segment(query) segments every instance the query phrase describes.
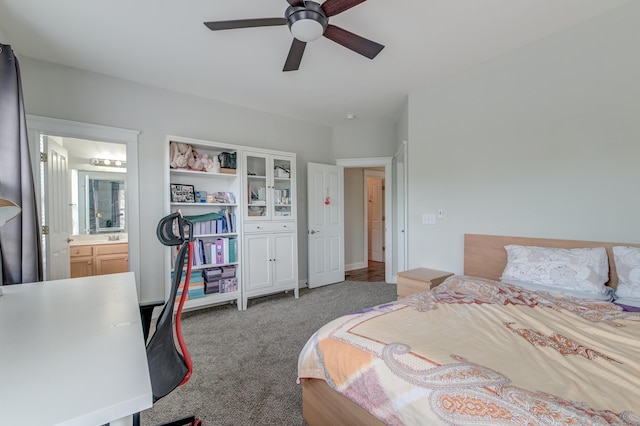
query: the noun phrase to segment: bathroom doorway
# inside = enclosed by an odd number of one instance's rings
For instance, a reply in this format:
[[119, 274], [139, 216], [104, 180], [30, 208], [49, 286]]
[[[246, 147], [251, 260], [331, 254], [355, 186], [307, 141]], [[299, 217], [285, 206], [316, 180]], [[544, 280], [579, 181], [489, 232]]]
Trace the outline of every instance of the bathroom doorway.
[[[46, 280], [70, 278], [74, 267], [78, 275], [78, 264], [73, 266], [71, 260], [71, 246], [78, 256], [85, 256], [82, 260], [87, 275], [117, 272], [124, 270], [134, 271], [139, 278], [139, 219], [137, 145], [138, 132], [129, 130], [41, 117], [27, 116], [27, 124], [32, 151], [34, 178], [42, 231], [44, 276]], [[97, 186], [93, 199], [89, 196], [91, 189], [88, 184], [98, 180], [108, 180], [110, 190], [100, 190]], [[86, 218], [91, 215], [105, 217], [110, 216], [109, 220], [94, 222], [95, 233], [91, 232], [91, 221], [82, 221], [81, 214]], [[91, 238], [100, 239], [97, 243], [111, 246], [102, 250], [103, 257], [97, 258], [101, 251], [94, 248]], [[116, 201], [116, 205], [102, 211], [107, 194]], [[50, 154], [49, 146], [57, 146], [55, 154]], [[80, 185], [83, 179], [85, 183], [85, 189]], [[79, 245], [93, 246], [88, 249]], [[84, 199], [84, 210], [80, 207]], [[126, 245], [126, 253], [121, 252]], [[89, 205], [93, 201], [94, 209]]]

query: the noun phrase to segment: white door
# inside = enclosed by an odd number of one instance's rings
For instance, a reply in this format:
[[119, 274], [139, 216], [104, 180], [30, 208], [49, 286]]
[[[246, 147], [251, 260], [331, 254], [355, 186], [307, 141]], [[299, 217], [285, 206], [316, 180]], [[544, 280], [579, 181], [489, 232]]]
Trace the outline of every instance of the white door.
[[344, 252], [344, 167], [314, 163], [308, 163], [308, 190], [307, 194], [308, 222], [308, 284], [310, 288], [343, 281], [345, 277]]
[[45, 185], [46, 190], [44, 195], [45, 209], [44, 223], [48, 228], [48, 234], [45, 238], [46, 253], [45, 280], [51, 280], [70, 278], [70, 267], [69, 240], [70, 233], [69, 206], [70, 197], [69, 193], [68, 156], [67, 150], [57, 143], [51, 137], [43, 136], [44, 148], [47, 153], [47, 160], [45, 170]]
[[383, 191], [384, 185], [384, 179], [376, 178], [367, 178], [367, 192], [368, 196], [367, 211], [368, 233], [368, 259], [377, 262], [384, 262], [384, 195]]

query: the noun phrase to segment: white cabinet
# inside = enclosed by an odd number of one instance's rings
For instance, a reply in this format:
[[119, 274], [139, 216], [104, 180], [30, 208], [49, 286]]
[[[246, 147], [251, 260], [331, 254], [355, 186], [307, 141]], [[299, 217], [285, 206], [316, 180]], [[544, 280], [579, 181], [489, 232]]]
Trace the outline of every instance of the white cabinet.
[[[166, 145], [167, 161], [166, 192], [167, 196], [166, 209], [167, 214], [179, 211], [188, 219], [194, 223], [194, 236], [195, 240], [190, 285], [185, 310], [222, 303], [235, 301], [239, 309], [243, 309], [242, 300], [241, 242], [242, 238], [241, 227], [242, 212], [238, 202], [242, 196], [242, 178], [241, 169], [217, 169], [208, 171], [194, 170], [188, 167], [176, 167], [171, 161], [172, 152], [170, 148], [172, 142], [187, 145], [201, 157], [205, 154], [209, 158], [215, 158], [221, 155], [240, 157], [240, 148], [236, 146], [173, 136], [168, 136]], [[167, 268], [165, 297], [168, 295], [173, 274], [181, 272], [173, 270], [176, 253], [175, 247], [168, 247], [166, 260]], [[221, 270], [224, 268], [228, 276], [224, 276], [223, 280], [207, 280], [203, 271]]]
[[246, 308], [248, 298], [282, 291], [293, 290], [296, 299], [298, 296], [297, 261], [297, 240], [295, 232], [266, 232], [246, 233], [244, 239], [245, 258], [250, 259], [245, 265], [243, 304]]
[[246, 308], [248, 298], [284, 291], [293, 290], [296, 298], [298, 297], [297, 223], [296, 208], [296, 171], [295, 154], [265, 150], [245, 149], [242, 155], [242, 167], [244, 175], [245, 200], [244, 221], [243, 225], [244, 235], [243, 242], [244, 258], [248, 260], [244, 263], [243, 304]]

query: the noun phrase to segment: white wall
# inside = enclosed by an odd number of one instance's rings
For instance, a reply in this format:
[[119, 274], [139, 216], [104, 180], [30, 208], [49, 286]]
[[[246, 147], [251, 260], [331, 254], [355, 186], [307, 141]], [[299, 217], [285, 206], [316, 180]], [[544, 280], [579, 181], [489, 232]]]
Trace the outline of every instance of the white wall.
[[396, 124], [392, 119], [386, 120], [369, 120], [357, 118], [354, 120], [347, 120], [342, 124], [334, 127], [333, 132], [333, 150], [335, 158], [385, 157], [390, 157], [395, 153], [396, 129]]
[[[595, 20], [550, 37], [483, 65], [452, 80], [438, 90], [413, 93], [409, 100], [409, 267], [426, 266], [463, 273], [463, 233], [476, 233], [640, 243], [638, 183], [640, 179], [640, 56], [637, 49], [640, 44], [640, 2], [633, 2]], [[435, 225], [422, 225], [420, 219], [422, 213], [434, 213], [444, 208], [446, 217]]]
[[26, 57], [20, 58], [26, 113], [35, 115], [117, 127], [140, 130], [139, 146], [141, 265], [141, 300], [163, 299], [163, 246], [156, 240], [155, 225], [164, 214], [163, 201], [167, 190], [163, 185], [165, 138], [169, 134], [241, 145], [297, 152], [299, 236], [299, 269], [301, 278], [306, 277], [307, 265], [306, 162], [333, 163], [332, 128], [308, 123], [198, 97], [184, 95]]
[[10, 44], [8, 39], [5, 35], [1, 27], [0, 28], [0, 44]]

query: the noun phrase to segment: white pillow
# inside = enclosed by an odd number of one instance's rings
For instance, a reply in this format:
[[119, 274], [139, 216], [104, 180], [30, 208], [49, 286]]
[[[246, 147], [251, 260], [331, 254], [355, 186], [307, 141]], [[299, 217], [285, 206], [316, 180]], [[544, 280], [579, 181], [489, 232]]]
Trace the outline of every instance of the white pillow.
[[[615, 290], [610, 287], [605, 287], [605, 293], [593, 292], [588, 292], [566, 289], [568, 288], [561, 288], [554, 286], [550, 286], [515, 280], [501, 280], [503, 282], [517, 286], [531, 291], [538, 292], [543, 291], [553, 293], [559, 293], [565, 296], [570, 296], [583, 299], [587, 299], [612, 302], [615, 298]], [[630, 299], [624, 299], [628, 301]]]
[[640, 299], [640, 247], [613, 246], [614, 259], [619, 280], [616, 294], [619, 298], [631, 298]]
[[508, 261], [501, 278], [502, 281], [517, 281], [546, 286], [556, 291], [563, 291], [589, 293], [602, 296], [608, 293], [605, 284], [608, 280], [608, 257], [605, 247], [568, 249], [513, 245], [504, 246], [507, 252]]

